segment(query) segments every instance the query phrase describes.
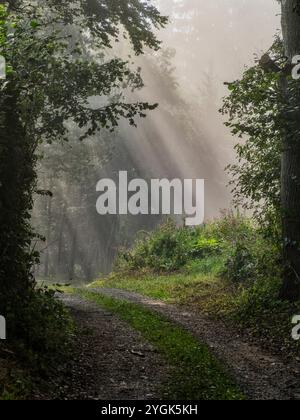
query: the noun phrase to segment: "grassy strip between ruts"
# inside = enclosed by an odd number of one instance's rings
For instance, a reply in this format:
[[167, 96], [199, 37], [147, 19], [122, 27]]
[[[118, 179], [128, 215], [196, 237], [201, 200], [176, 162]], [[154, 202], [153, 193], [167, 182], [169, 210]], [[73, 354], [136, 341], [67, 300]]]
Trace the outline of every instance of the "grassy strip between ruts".
[[125, 321], [132, 327], [141, 333], [145, 339], [151, 343], [170, 364], [173, 368], [173, 375], [168, 388], [167, 392], [170, 398], [180, 400], [244, 400], [243, 395], [234, 381], [226, 371], [210, 352], [207, 346], [201, 344], [189, 333], [182, 328], [169, 321], [164, 317], [144, 308], [140, 305], [134, 304], [121, 300], [104, 296], [100, 294], [83, 289], [74, 289], [74, 293], [85, 299], [91, 301], [115, 314], [121, 319]]

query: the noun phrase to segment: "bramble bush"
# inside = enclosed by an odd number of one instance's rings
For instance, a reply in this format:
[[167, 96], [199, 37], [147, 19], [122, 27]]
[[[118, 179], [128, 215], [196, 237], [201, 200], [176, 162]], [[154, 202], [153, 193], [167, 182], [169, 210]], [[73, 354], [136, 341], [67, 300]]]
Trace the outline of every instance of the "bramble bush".
[[169, 219], [153, 232], [149, 233], [143, 232], [143, 239], [138, 239], [130, 250], [121, 250], [117, 259], [116, 268], [120, 270], [131, 271], [135, 271], [143, 269], [151, 269], [158, 272], [170, 272], [178, 270], [186, 264], [189, 258], [189, 246], [191, 235], [189, 230], [182, 228], [178, 228], [173, 220]]

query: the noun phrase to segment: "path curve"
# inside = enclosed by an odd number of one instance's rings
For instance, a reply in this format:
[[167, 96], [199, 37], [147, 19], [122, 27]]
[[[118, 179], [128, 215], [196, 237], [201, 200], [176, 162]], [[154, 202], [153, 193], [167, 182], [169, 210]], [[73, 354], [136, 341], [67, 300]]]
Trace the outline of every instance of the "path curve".
[[198, 339], [203, 343], [207, 344], [215, 356], [226, 365], [228, 369], [234, 376], [244, 392], [250, 400], [300, 400], [300, 369], [299, 362], [295, 361], [294, 365], [288, 365], [277, 357], [268, 353], [257, 345], [248, 342], [235, 331], [220, 321], [211, 320], [207, 316], [197, 313], [188, 311], [180, 307], [149, 298], [138, 294], [117, 289], [100, 288], [90, 290], [104, 295], [143, 305], [165, 316], [169, 319], [179, 324], [188, 330]]

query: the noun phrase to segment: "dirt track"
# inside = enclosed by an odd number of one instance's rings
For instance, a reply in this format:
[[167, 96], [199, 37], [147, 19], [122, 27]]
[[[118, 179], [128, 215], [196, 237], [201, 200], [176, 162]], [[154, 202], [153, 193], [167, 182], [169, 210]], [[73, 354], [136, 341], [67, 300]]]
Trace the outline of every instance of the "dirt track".
[[[151, 345], [145, 341], [139, 333], [110, 313], [94, 304], [72, 295], [63, 295], [62, 300], [69, 309], [77, 325], [79, 333], [76, 339], [74, 356], [68, 365], [63, 367], [54, 377], [50, 378], [44, 392], [41, 387], [34, 395], [34, 399], [53, 399], [124, 400], [141, 400], [164, 399], [162, 390], [170, 379], [170, 367]], [[211, 320], [201, 314], [187, 311], [181, 307], [166, 304], [134, 293], [113, 289], [93, 289], [94, 292], [140, 304], [163, 315], [184, 327], [203, 343], [207, 344], [213, 353], [233, 375], [248, 399], [253, 400], [300, 400], [300, 371], [299, 362], [289, 365], [242, 337], [222, 323]]]
[[289, 365], [263, 350], [257, 345], [249, 343], [234, 331], [230, 329], [221, 322], [215, 322], [198, 313], [188, 312], [180, 307], [170, 305], [130, 292], [114, 289], [94, 289], [96, 292], [143, 305], [166, 316], [171, 320], [178, 323], [191, 332], [202, 342], [207, 344], [211, 350], [227, 367], [232, 373], [248, 398], [252, 400], [300, 400], [300, 368], [299, 361], [295, 361], [295, 364]]

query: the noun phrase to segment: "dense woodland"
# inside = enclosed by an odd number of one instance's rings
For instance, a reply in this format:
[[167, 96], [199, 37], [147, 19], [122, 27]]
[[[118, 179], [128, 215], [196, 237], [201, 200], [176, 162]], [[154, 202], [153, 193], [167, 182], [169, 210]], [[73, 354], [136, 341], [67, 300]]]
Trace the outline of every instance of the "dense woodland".
[[[139, 315], [145, 320], [147, 314], [92, 295], [84, 286], [94, 281], [91, 287], [127, 290], [185, 306], [211, 317], [217, 316], [261, 339], [268, 350], [293, 358], [299, 355], [298, 341], [291, 341], [292, 317], [300, 312], [300, 85], [295, 57], [300, 55], [300, 0], [273, 1], [271, 6], [260, 0], [247, 1], [217, 0], [209, 2], [189, 0], [82, 0], [74, 1], [12, 0], [0, 3], [0, 54], [6, 61], [6, 76], [0, 79], [0, 315], [5, 316], [9, 339], [0, 353], [0, 363], [16, 364], [33, 378], [50, 375], [49, 370], [69, 357], [77, 333], [70, 313], [58, 297], [58, 284], [72, 286], [63, 291], [97, 302], [137, 329]], [[184, 217], [142, 216], [99, 216], [96, 211], [96, 184], [102, 177], [117, 180], [119, 170], [127, 171], [132, 178], [204, 178], [206, 182], [205, 202], [206, 220], [203, 226], [188, 228], [184, 226]], [[182, 369], [198, 377], [189, 384], [181, 376], [179, 390], [169, 389], [168, 397], [200, 399], [245, 399], [238, 389], [209, 355], [205, 362], [212, 370], [211, 380], [219, 380], [218, 386], [200, 380], [201, 373], [185, 364]], [[24, 389], [15, 388], [16, 378], [12, 374], [0, 378], [0, 399], [26, 398]], [[147, 328], [146, 339], [167, 353], [171, 351], [150, 334]], [[261, 35], [248, 34], [255, 18]], [[183, 343], [194, 348], [193, 339], [180, 336]], [[188, 357], [198, 367], [199, 354], [191, 353]], [[150, 318], [157, 328], [164, 328], [159, 319]], [[173, 365], [179, 363], [175, 356], [169, 355]], [[14, 354], [13, 361], [4, 353]]]

